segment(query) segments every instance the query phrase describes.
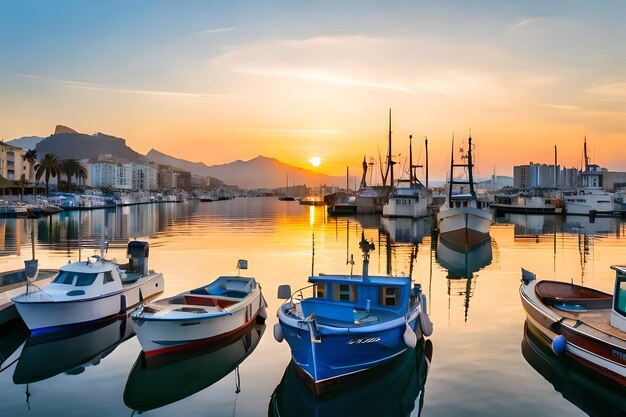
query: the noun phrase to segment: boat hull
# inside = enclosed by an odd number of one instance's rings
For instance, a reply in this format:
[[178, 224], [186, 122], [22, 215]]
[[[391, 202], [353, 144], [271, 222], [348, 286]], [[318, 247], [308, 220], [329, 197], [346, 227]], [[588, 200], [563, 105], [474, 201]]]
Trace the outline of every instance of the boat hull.
[[574, 360], [595, 371], [626, 386], [626, 340], [604, 334], [600, 331], [589, 326], [579, 320], [565, 318], [547, 307], [539, 298], [535, 291], [536, 281], [532, 281], [527, 284], [522, 283], [520, 290], [520, 296], [527, 318], [528, 323], [544, 336], [550, 345], [559, 334], [564, 337], [566, 341], [565, 353]]
[[86, 299], [81, 299], [66, 301], [53, 301], [42, 292], [35, 292], [24, 298], [13, 299], [20, 315], [33, 334], [45, 333], [64, 329], [68, 327], [86, 325], [118, 315], [126, 314], [127, 310], [135, 306], [144, 300], [152, 298], [163, 291], [164, 281], [162, 274], [156, 273], [151, 276], [141, 279], [134, 283], [125, 285], [122, 290], [102, 297]]
[[491, 213], [484, 210], [471, 207], [463, 207], [461, 208], [450, 208], [440, 211], [437, 216], [437, 220], [440, 237], [454, 246], [464, 249], [470, 248], [484, 241], [489, 239], [489, 234], [490, 226], [493, 221]]
[[239, 331], [254, 321], [265, 306], [265, 302], [259, 289], [253, 292], [251, 296], [241, 302], [236, 308], [217, 315], [198, 315], [198, 317], [191, 317], [176, 319], [172, 318], [146, 317], [139, 310], [131, 316], [135, 325], [135, 330], [144, 352], [147, 357], [187, 348], [221, 339]]
[[340, 378], [355, 374], [389, 362], [408, 348], [404, 341], [406, 322], [420, 340], [423, 336], [419, 322], [419, 308], [414, 311], [408, 321], [401, 317], [392, 321], [370, 326], [356, 327], [334, 327], [317, 324], [315, 332], [319, 332], [319, 338], [311, 334], [311, 328], [308, 322], [288, 317], [285, 312], [292, 308], [288, 302], [279, 311], [279, 322], [285, 339], [290, 346], [293, 362], [309, 379], [318, 395], [336, 384]]

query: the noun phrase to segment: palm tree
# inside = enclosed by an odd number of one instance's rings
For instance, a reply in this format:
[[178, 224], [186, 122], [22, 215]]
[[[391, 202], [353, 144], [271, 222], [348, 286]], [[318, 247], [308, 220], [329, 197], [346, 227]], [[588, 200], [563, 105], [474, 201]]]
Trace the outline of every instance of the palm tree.
[[67, 177], [67, 185], [69, 192], [72, 184], [71, 180], [73, 176], [76, 176], [80, 183], [80, 179], [87, 179], [87, 171], [77, 160], [73, 159], [68, 159], [61, 162], [62, 166], [62, 169], [65, 173]]
[[55, 154], [48, 153], [34, 166], [35, 172], [35, 177], [37, 181], [44, 175], [45, 181], [46, 195], [49, 195], [49, 183], [50, 177], [57, 177], [62, 171], [62, 167], [58, 159]]
[[29, 163], [29, 172], [28, 181], [31, 181], [33, 178], [33, 174], [34, 166], [37, 161], [37, 150], [35, 149], [31, 149], [33, 150], [28, 150], [22, 157], [24, 161], [28, 161]]

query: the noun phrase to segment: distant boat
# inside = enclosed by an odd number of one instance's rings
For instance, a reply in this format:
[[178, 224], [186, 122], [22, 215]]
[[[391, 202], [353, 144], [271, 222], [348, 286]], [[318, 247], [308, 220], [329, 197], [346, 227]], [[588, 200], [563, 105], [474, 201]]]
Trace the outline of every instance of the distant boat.
[[306, 196], [299, 201], [300, 205], [322, 206], [326, 204], [323, 197], [321, 196], [316, 196], [312, 195], [310, 196]]
[[[440, 237], [450, 242], [458, 247], [469, 248], [489, 238], [489, 232], [493, 217], [488, 208], [488, 203], [478, 198], [474, 188], [472, 152], [472, 140], [471, 135], [468, 140], [468, 154], [461, 157], [467, 161], [458, 165], [454, 163], [454, 140], [452, 147], [451, 165], [447, 201], [440, 209], [437, 215], [437, 223]], [[455, 168], [462, 168], [467, 170], [467, 179], [455, 179]], [[461, 186], [458, 191], [455, 186]]]
[[149, 358], [140, 353], [128, 377], [123, 396], [124, 403], [131, 409], [143, 412], [165, 406], [188, 397], [220, 381], [238, 367], [255, 350], [265, 330], [265, 324], [252, 323], [240, 331], [218, 341], [200, 346], [189, 350], [174, 352]]
[[293, 196], [289, 195], [282, 195], [284, 196], [280, 196], [277, 198], [281, 201], [294, 201], [297, 199]]
[[587, 154], [586, 138], [585, 137], [584, 149], [585, 169], [581, 174], [581, 187], [577, 189], [574, 193], [567, 193], [563, 196], [565, 212], [569, 215], [574, 214], [581, 215], [604, 214], [614, 214], [615, 208], [613, 198], [615, 194], [607, 192], [602, 189], [602, 174], [599, 166], [594, 164], [589, 164], [589, 160]]
[[614, 295], [586, 287], [559, 281], [537, 281], [535, 275], [528, 271], [522, 269], [522, 283], [520, 287], [520, 296], [529, 324], [540, 332], [556, 353], [565, 354], [583, 365], [621, 384], [626, 387], [626, 266], [611, 266], [616, 272]]
[[148, 256], [149, 246], [147, 242], [131, 241], [128, 245], [129, 264], [124, 266], [97, 256], [89, 257], [86, 262], [69, 263], [61, 267], [50, 284], [13, 298], [20, 315], [33, 334], [56, 331], [69, 327], [84, 325], [123, 314], [129, 309], [140, 303], [161, 293], [164, 288], [163, 274], [148, 269]]
[[[256, 320], [258, 315], [265, 320], [266, 315], [265, 308], [266, 304], [259, 285], [253, 277], [221, 276], [208, 285], [145, 305], [134, 311], [130, 316], [136, 325], [136, 333], [146, 356], [152, 356], [220, 339], [240, 330]], [[247, 261], [239, 260], [238, 267], [242, 269], [247, 268]]]
[[410, 138], [410, 148], [409, 153], [410, 157], [409, 170], [409, 180], [398, 180], [396, 186], [389, 195], [388, 201], [383, 207], [382, 216], [394, 218], [398, 217], [419, 218], [428, 216], [428, 189], [418, 181], [413, 170], [418, 166], [413, 166], [412, 151], [412, 135]]
[[370, 276], [368, 272], [369, 252], [374, 246], [363, 237], [360, 244], [364, 258], [362, 275], [321, 275], [308, 277], [314, 293], [312, 297], [302, 298], [303, 288], [292, 295], [290, 287], [286, 285], [279, 286], [279, 298], [288, 300], [278, 309], [278, 322], [274, 328], [274, 335], [277, 341], [287, 340], [290, 346], [293, 361], [315, 393], [319, 395], [339, 384], [343, 377], [351, 376], [386, 363], [408, 349], [415, 347], [417, 340], [432, 333], [432, 325], [426, 313], [425, 297], [419, 284], [412, 286], [411, 277]]

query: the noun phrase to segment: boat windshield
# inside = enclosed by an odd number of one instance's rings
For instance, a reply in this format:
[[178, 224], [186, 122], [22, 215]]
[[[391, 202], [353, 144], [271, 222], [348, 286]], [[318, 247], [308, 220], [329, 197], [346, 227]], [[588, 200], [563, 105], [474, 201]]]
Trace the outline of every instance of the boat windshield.
[[96, 273], [81, 273], [69, 271], [60, 271], [59, 273], [52, 282], [59, 284], [71, 285], [80, 286], [88, 286], [93, 284], [98, 274]]
[[614, 300], [614, 309], [619, 313], [624, 316], [626, 316], [626, 275], [618, 273], [616, 281]]

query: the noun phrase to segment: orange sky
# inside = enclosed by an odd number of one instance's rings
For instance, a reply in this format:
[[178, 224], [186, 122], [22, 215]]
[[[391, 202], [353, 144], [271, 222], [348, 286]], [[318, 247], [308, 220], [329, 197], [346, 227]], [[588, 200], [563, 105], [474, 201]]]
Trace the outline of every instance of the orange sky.
[[443, 179], [448, 169], [452, 133], [460, 144], [472, 129], [478, 175], [512, 175], [512, 165], [553, 161], [554, 144], [558, 146], [560, 165], [580, 167], [583, 138], [587, 136], [592, 161], [612, 170], [626, 170], [626, 57], [622, 41], [626, 36], [618, 11], [568, 2], [534, 3], [503, 2], [497, 5], [489, 2], [432, 4], [360, 2], [329, 3], [317, 8], [306, 3], [230, 4], [211, 5], [193, 1], [181, 6], [165, 3], [149, 10], [139, 2], [121, 13], [116, 4], [64, 3], [35, 10], [15, 2], [0, 19], [6, 35], [2, 39], [0, 135], [4, 140], [31, 135], [47, 136], [60, 123], [86, 133], [100, 131], [125, 138], [130, 147], [144, 154], [153, 148], [177, 157], [213, 165], [263, 155], [313, 170], [308, 161], [314, 155], [323, 160], [317, 171], [342, 176], [348, 164], [352, 175], [360, 176], [362, 158], [386, 154], [388, 109], [393, 108], [394, 153], [402, 166], [408, 164], [408, 134], [414, 135], [416, 159], [424, 136], [429, 136], [431, 179]]

